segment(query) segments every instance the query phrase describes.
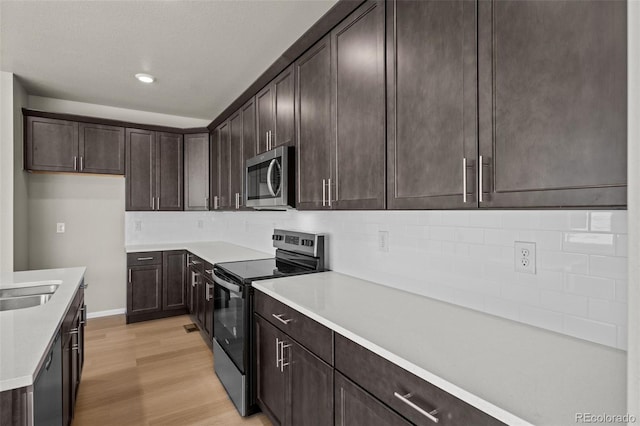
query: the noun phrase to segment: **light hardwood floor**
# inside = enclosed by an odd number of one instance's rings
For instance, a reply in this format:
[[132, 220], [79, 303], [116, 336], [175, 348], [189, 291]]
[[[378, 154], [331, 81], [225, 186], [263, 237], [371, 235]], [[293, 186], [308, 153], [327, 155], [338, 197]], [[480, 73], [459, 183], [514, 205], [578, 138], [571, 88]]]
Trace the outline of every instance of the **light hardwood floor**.
[[126, 325], [123, 315], [88, 320], [85, 339], [85, 363], [78, 396], [73, 426], [128, 425], [192, 425], [231, 426], [271, 425], [262, 413], [246, 418], [240, 417], [229, 399], [213, 370], [213, 356], [198, 332], [186, 333], [183, 326], [192, 322], [187, 315]]

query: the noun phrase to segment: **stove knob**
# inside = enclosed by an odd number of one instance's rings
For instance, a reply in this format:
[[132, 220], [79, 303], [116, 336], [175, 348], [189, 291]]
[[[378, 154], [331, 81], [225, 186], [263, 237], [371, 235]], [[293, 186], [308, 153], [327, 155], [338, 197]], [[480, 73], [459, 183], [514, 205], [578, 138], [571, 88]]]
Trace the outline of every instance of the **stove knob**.
[[302, 241], [302, 245], [305, 246], [312, 247], [314, 245], [314, 241], [312, 240], [303, 239]]
[[276, 241], [280, 241], [283, 240], [283, 236], [281, 235], [276, 234], [272, 235], [272, 240]]

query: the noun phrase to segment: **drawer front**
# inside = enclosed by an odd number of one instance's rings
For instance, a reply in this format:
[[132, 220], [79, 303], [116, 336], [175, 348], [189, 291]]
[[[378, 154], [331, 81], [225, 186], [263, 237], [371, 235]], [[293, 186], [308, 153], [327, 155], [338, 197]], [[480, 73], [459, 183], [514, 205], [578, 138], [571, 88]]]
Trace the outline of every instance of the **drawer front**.
[[195, 272], [204, 273], [204, 266], [205, 262], [200, 258], [188, 252], [187, 257], [187, 263], [189, 268]]
[[205, 261], [204, 264], [203, 269], [203, 273], [204, 275], [207, 279], [212, 281], [213, 279], [214, 274], [213, 273], [213, 265], [210, 263]]
[[62, 330], [62, 344], [64, 345], [72, 336], [71, 331], [76, 327], [75, 320], [77, 316], [78, 310], [82, 308], [83, 303], [84, 299], [84, 287], [80, 286], [76, 293], [72, 302], [69, 308], [64, 317], [61, 330]]
[[335, 368], [393, 409], [417, 425], [432, 426], [435, 422], [426, 415], [437, 409], [433, 416], [438, 419], [438, 424], [448, 426], [464, 426], [468, 425], [481, 426], [503, 425], [503, 423], [451, 395], [448, 393], [348, 339], [336, 333], [335, 338]]
[[255, 312], [259, 314], [268, 321], [297, 341], [304, 346], [321, 359], [333, 366], [333, 332], [328, 328], [311, 319], [290, 307], [259, 291], [256, 291], [255, 304]]
[[153, 265], [162, 264], [162, 252], [156, 251], [158, 252], [149, 252], [127, 253], [127, 266], [136, 266]]

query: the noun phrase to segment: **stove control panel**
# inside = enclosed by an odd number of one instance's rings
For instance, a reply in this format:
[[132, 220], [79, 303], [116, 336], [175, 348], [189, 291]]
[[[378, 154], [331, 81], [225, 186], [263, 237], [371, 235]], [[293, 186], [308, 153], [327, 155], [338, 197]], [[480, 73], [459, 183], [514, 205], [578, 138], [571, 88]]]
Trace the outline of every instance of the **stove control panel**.
[[305, 254], [317, 257], [325, 257], [325, 235], [321, 234], [313, 234], [301, 232], [275, 229], [272, 238], [274, 247], [281, 249]]

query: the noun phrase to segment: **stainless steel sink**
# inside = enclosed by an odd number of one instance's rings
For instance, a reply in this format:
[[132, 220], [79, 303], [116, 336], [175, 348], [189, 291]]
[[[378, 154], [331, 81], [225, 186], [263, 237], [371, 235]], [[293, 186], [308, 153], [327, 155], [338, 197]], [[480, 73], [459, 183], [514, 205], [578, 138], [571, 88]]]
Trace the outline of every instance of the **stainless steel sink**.
[[23, 287], [0, 289], [0, 299], [9, 298], [29, 296], [42, 295], [51, 295], [55, 293], [59, 286], [58, 284], [49, 284], [47, 285], [39, 285], [35, 286]]
[[0, 311], [12, 310], [26, 308], [43, 305], [49, 301], [52, 296], [52, 292], [48, 294], [40, 294], [27, 296], [0, 298]]

